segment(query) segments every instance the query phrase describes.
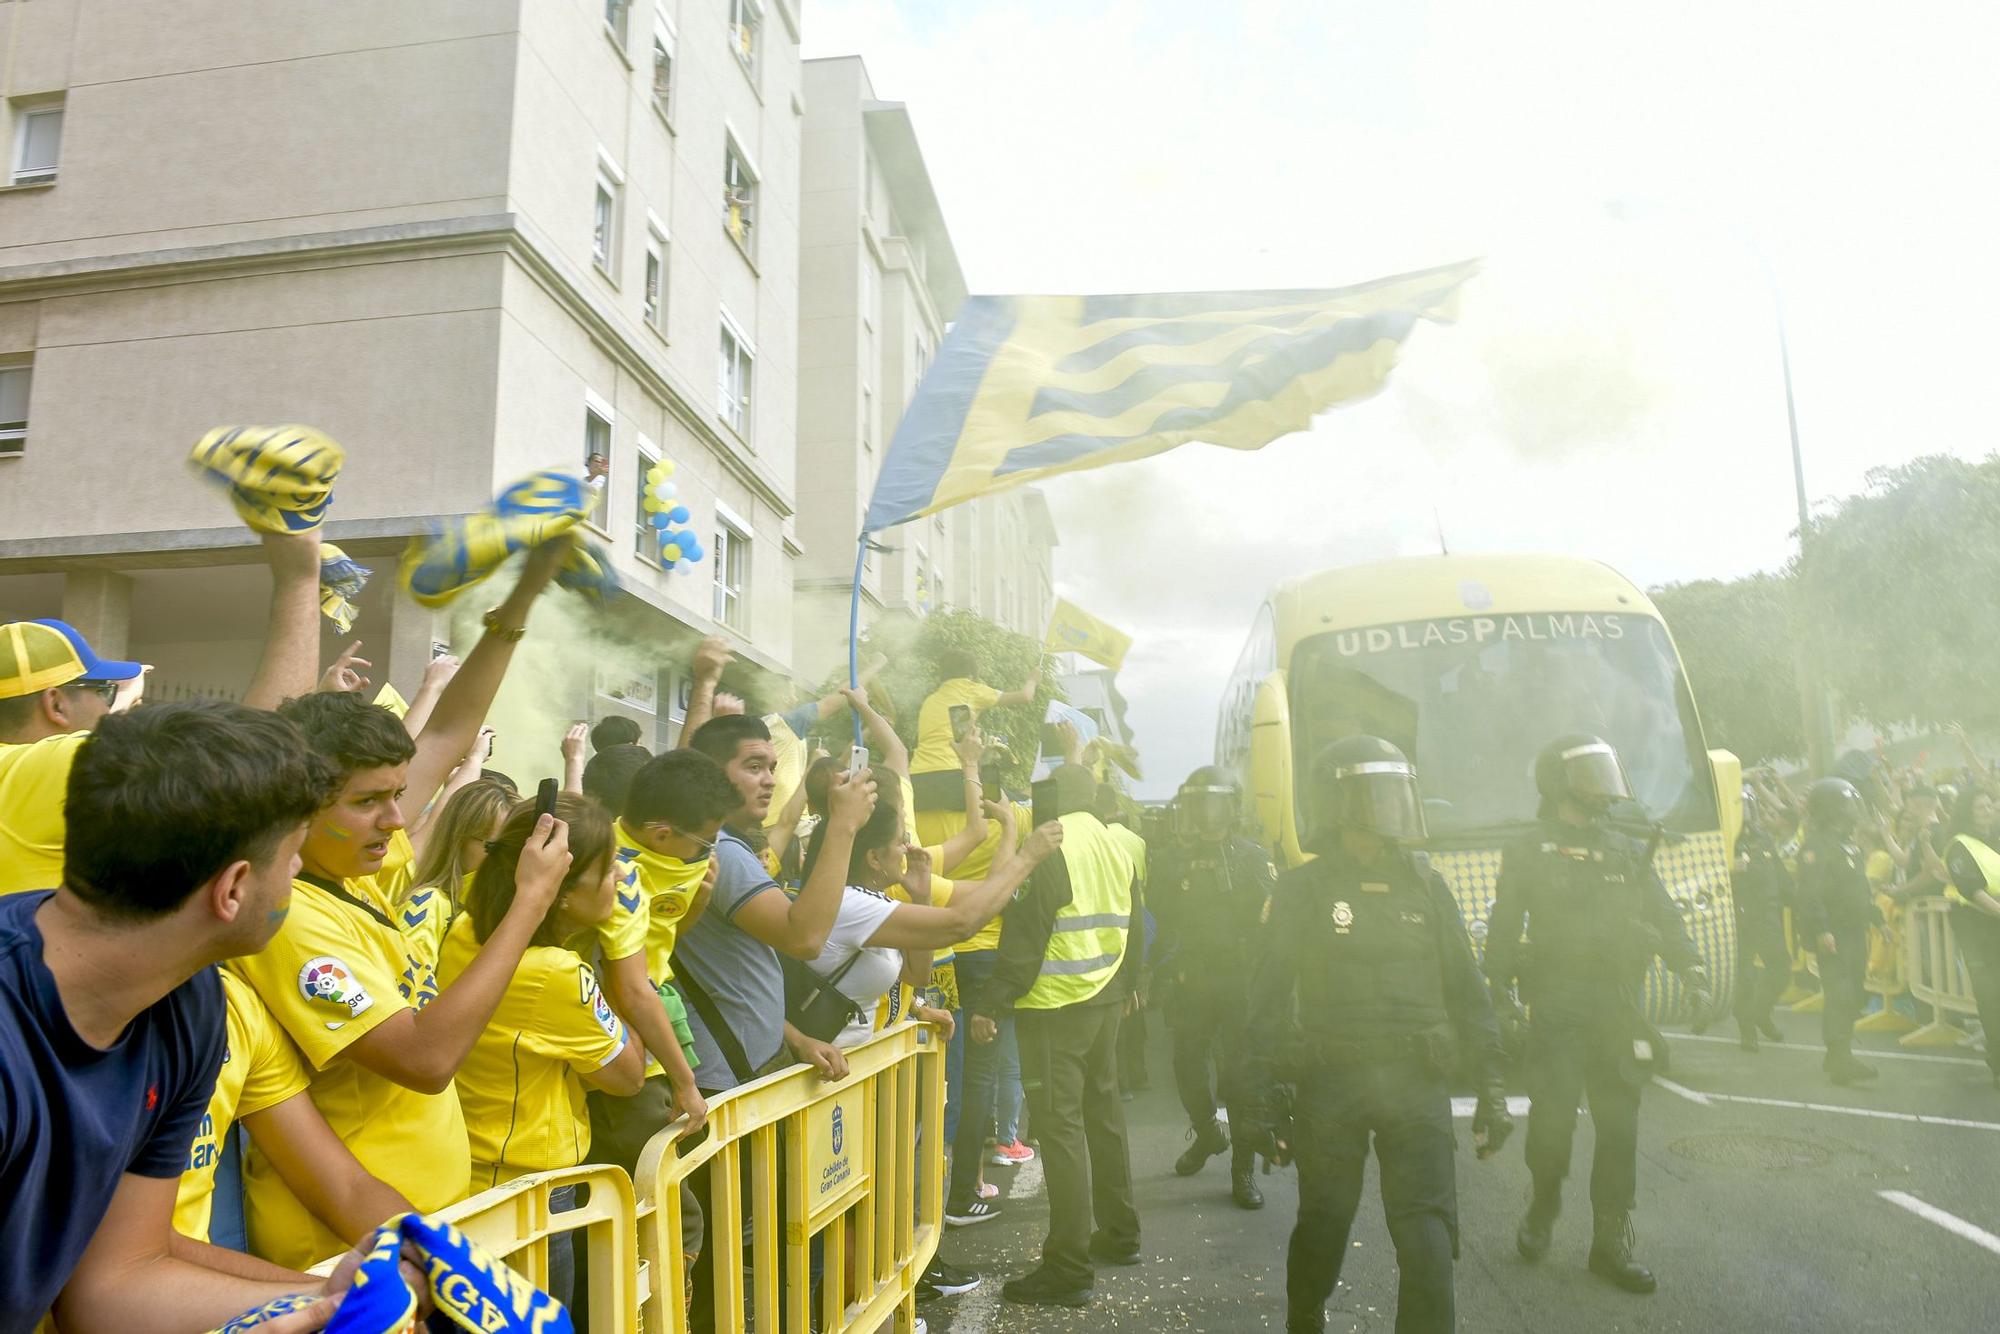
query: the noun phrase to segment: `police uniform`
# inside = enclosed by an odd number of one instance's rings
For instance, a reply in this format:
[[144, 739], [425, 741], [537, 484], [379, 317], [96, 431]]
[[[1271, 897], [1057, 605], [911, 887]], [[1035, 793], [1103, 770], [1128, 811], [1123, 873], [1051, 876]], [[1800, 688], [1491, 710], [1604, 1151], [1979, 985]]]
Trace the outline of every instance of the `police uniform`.
[[1579, 1093], [1588, 1096], [1595, 1143], [1589, 1193], [1594, 1217], [1592, 1268], [1635, 1292], [1652, 1291], [1652, 1276], [1630, 1263], [1629, 1215], [1636, 1202], [1636, 1156], [1640, 1094], [1655, 1055], [1641, 1009], [1642, 983], [1655, 953], [1675, 972], [1698, 970], [1702, 961], [1673, 901], [1654, 872], [1646, 845], [1594, 823], [1581, 826], [1550, 818], [1536, 835], [1505, 847], [1489, 924], [1486, 968], [1496, 994], [1504, 995], [1518, 976], [1532, 1017], [1527, 1039], [1527, 1078], [1532, 1105], [1525, 1154], [1535, 1182], [1535, 1201], [1523, 1231], [1538, 1227], [1538, 1244], [1518, 1238], [1524, 1256], [1538, 1260], [1559, 1207], [1561, 1184], [1569, 1169]]
[[1771, 1009], [1791, 981], [1791, 963], [1784, 936], [1783, 910], [1791, 895], [1791, 878], [1776, 843], [1753, 819], [1739, 834], [1732, 885], [1737, 931], [1735, 1011], [1746, 1047], [1755, 1048], [1758, 1029], [1773, 1037], [1781, 1036], [1772, 1025]]
[[1457, 906], [1443, 879], [1415, 854], [1393, 852], [1364, 866], [1335, 843], [1277, 880], [1267, 936], [1251, 984], [1247, 1114], [1238, 1141], [1281, 1119], [1273, 1110], [1279, 1082], [1294, 1086], [1292, 1145], [1299, 1166], [1300, 1213], [1289, 1243], [1287, 1277], [1288, 1322], [1293, 1330], [1320, 1330], [1325, 1302], [1338, 1284], [1372, 1137], [1379, 1164], [1383, 1208], [1400, 1270], [1397, 1331], [1451, 1330], [1454, 1326], [1453, 1266], [1458, 1240], [1450, 1082], [1461, 1055], [1469, 1058], [1484, 1090], [1500, 1086], [1498, 1032]]
[[1869, 927], [1880, 920], [1865, 868], [1865, 857], [1845, 832], [1809, 826], [1798, 863], [1798, 926], [1807, 947], [1819, 952], [1822, 936], [1833, 936], [1833, 955], [1818, 954], [1817, 965], [1823, 993], [1822, 1032], [1826, 1050], [1823, 1067], [1841, 1081], [1874, 1073], [1852, 1056], [1852, 1033], [1864, 1007]]
[[[1173, 1039], [1173, 1065], [1178, 1094], [1192, 1126], [1199, 1131], [1215, 1123], [1218, 1100], [1234, 1114], [1246, 1022], [1246, 986], [1277, 871], [1262, 849], [1247, 839], [1232, 836], [1176, 849], [1162, 857], [1151, 878], [1152, 908], [1161, 930], [1157, 951], [1172, 985], [1166, 1008]], [[1211, 1057], [1216, 1073], [1211, 1083]]]

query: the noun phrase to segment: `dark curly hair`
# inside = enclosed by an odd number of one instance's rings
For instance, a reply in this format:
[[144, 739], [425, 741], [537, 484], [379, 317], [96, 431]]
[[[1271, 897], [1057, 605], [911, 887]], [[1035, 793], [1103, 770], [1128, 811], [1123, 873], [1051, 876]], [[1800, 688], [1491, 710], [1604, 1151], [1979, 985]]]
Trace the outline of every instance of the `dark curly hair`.
[[357, 771], [406, 764], [415, 755], [415, 745], [396, 715], [384, 707], [366, 702], [357, 694], [345, 692], [319, 692], [284, 701], [278, 715], [295, 724], [313, 750], [334, 765], [340, 784]]

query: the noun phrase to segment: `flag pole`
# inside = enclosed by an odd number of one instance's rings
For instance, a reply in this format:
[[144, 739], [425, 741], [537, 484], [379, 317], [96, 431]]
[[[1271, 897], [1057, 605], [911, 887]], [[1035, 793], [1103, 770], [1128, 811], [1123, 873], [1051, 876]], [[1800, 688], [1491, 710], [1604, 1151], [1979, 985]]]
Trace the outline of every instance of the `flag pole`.
[[[858, 677], [858, 648], [859, 614], [865, 556], [870, 544], [870, 534], [865, 528], [858, 537], [850, 604], [849, 637], [849, 687], [858, 690], [860, 685]], [[853, 733], [853, 745], [860, 746], [863, 741], [863, 727], [860, 713], [850, 710]]]

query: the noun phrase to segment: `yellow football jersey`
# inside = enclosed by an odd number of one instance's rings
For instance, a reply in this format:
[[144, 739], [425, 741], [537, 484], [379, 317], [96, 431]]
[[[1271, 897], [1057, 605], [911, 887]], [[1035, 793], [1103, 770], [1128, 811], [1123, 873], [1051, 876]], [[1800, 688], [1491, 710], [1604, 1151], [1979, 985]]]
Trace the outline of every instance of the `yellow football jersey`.
[[24, 744], [0, 744], [0, 895], [60, 887], [65, 839], [64, 808], [68, 778], [78, 748], [89, 736], [89, 732], [76, 732]]

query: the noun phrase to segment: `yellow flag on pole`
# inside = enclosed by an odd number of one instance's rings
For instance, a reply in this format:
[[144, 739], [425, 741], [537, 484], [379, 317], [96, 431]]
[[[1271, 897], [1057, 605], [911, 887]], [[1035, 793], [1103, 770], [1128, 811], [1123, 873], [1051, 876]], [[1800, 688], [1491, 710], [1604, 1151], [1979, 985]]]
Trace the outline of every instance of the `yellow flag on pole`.
[[1051, 616], [1045, 640], [1046, 647], [1052, 650], [1077, 653], [1115, 671], [1120, 669], [1132, 642], [1130, 635], [1083, 611], [1065, 599], [1058, 599]]

